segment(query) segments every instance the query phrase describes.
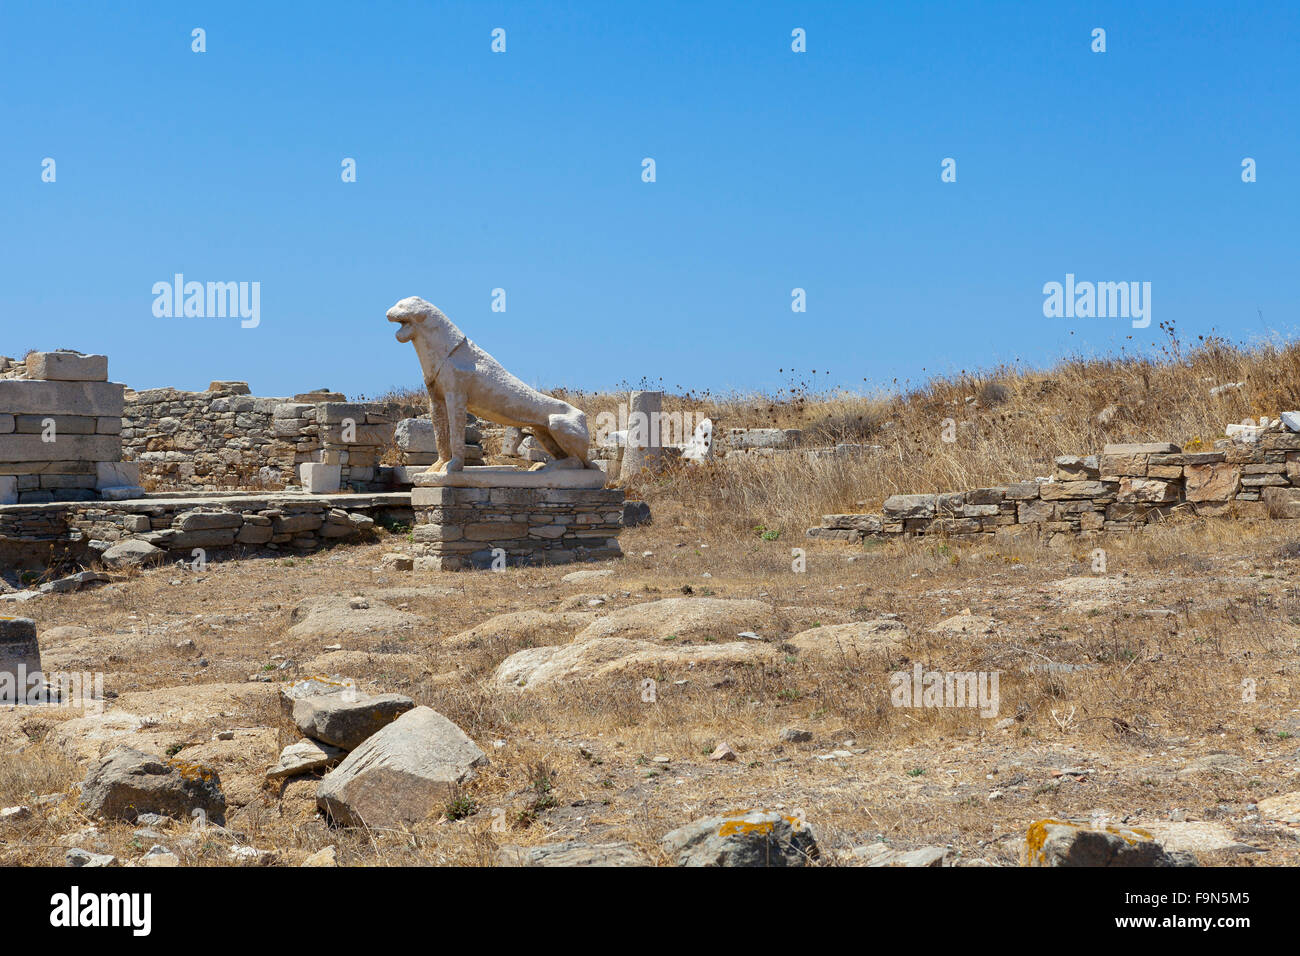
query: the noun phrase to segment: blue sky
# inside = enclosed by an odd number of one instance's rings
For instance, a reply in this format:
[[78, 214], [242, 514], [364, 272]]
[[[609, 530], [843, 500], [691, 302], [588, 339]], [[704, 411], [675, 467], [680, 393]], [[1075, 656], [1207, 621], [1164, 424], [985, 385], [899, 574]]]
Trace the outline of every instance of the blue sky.
[[[261, 396], [325, 387], [368, 395], [420, 381], [414, 350], [395, 341], [383, 312], [406, 294], [427, 297], [512, 370], [534, 385], [598, 388], [650, 379], [670, 389], [776, 389], [817, 369], [817, 383], [868, 388], [1017, 359], [1040, 366], [1068, 353], [1152, 347], [1168, 320], [1188, 339], [1214, 330], [1235, 340], [1295, 332], [1300, 141], [1300, 5], [1292, 3], [391, 3], [6, 3], [0, 6], [0, 76], [3, 354], [61, 346], [109, 353], [111, 377], [134, 386], [204, 387], [210, 379], [247, 379]], [[1144, 330], [1121, 318], [1044, 318], [1042, 285], [1070, 273], [1080, 280], [1151, 282], [1153, 324]], [[245, 329], [236, 318], [155, 318], [152, 287], [180, 272], [189, 280], [260, 282], [260, 325]], [[940, 182], [942, 159], [956, 159], [957, 182]], [[1258, 182], [1242, 183], [1242, 158], [1256, 160]], [[343, 158], [356, 159], [357, 182], [341, 182]], [[807, 312], [791, 312], [793, 288], [806, 289]], [[807, 53], [791, 51], [793, 28], [806, 30]], [[207, 52], [191, 52], [193, 28], [205, 29]], [[642, 182], [642, 158], [655, 159], [657, 182]], [[506, 289], [506, 312], [492, 312], [492, 289]], [[1106, 53], [1091, 52], [1095, 27], [1106, 29]], [[489, 49], [496, 27], [506, 29], [506, 53]], [[56, 160], [56, 182], [41, 181], [44, 158]]]

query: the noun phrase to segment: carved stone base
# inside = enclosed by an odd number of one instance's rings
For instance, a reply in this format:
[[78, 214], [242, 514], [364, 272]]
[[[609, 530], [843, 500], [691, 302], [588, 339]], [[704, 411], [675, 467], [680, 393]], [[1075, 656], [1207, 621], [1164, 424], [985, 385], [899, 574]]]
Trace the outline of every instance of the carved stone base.
[[[415, 517], [414, 539], [426, 555], [419, 565], [441, 570], [572, 563], [576, 561], [609, 559], [623, 556], [617, 538], [622, 526], [624, 493], [621, 489], [532, 487], [433, 487], [416, 485], [411, 495]], [[552, 472], [548, 474], [588, 474], [591, 470]]]

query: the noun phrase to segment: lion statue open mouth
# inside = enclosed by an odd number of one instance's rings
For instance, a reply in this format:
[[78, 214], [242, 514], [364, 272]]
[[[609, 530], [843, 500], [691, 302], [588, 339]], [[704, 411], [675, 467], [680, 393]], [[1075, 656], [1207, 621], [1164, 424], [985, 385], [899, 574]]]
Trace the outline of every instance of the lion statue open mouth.
[[585, 414], [567, 402], [539, 392], [518, 379], [474, 343], [434, 305], [418, 296], [400, 299], [387, 313], [387, 320], [398, 324], [397, 341], [413, 343], [423, 370], [439, 459], [429, 470], [433, 472], [461, 471], [464, 465], [464, 425], [466, 412], [500, 424], [527, 429], [556, 460], [546, 468], [595, 468], [588, 460], [589, 432]]

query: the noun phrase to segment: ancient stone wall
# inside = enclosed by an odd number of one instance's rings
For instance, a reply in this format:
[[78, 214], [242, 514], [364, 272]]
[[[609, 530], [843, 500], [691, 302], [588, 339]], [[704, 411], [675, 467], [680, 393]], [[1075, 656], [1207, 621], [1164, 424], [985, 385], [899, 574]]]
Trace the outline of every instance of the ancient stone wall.
[[1220, 440], [1212, 451], [1185, 451], [1172, 444], [1109, 444], [1099, 456], [1056, 458], [1051, 478], [961, 492], [893, 495], [885, 501], [881, 513], [824, 515], [822, 526], [808, 530], [808, 537], [857, 542], [867, 537], [930, 534], [955, 535], [1047, 535], [1136, 530], [1176, 513], [1249, 518], [1300, 518], [1300, 436], [1276, 425], [1247, 441]]
[[116, 502], [81, 502], [0, 508], [0, 569], [49, 567], [65, 564], [91, 564], [112, 545], [125, 540], [139, 540], [188, 560], [194, 548], [209, 550], [259, 547], [308, 551], [328, 541], [362, 534], [377, 521], [407, 523], [413, 520], [408, 493], [319, 496], [286, 493], [240, 494], [196, 497], [178, 496]]
[[[437, 460], [425, 407], [394, 403], [346, 402], [334, 393], [310, 393], [288, 398], [254, 397], [244, 382], [213, 382], [205, 392], [190, 392], [167, 388], [126, 392], [122, 424], [123, 457], [140, 463], [141, 479], [155, 488], [206, 489], [224, 488], [277, 489], [297, 484], [303, 477], [300, 466], [308, 464], [325, 466], [316, 470], [314, 491], [377, 492], [410, 485], [404, 469], [393, 466], [427, 466]], [[477, 425], [471, 419], [466, 429], [468, 464], [482, 461]]]

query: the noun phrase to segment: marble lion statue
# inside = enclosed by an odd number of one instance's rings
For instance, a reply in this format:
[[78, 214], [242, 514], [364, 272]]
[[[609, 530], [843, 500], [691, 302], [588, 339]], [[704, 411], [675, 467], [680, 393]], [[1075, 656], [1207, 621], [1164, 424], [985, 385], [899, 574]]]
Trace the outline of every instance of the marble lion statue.
[[401, 325], [395, 339], [413, 344], [418, 355], [428, 393], [439, 460], [428, 470], [434, 472], [462, 471], [464, 464], [464, 425], [466, 411], [499, 424], [527, 429], [557, 461], [536, 468], [594, 468], [588, 460], [589, 432], [585, 414], [573, 405], [535, 390], [508, 371], [470, 339], [433, 304], [416, 296], [401, 299], [386, 312], [387, 320]]

